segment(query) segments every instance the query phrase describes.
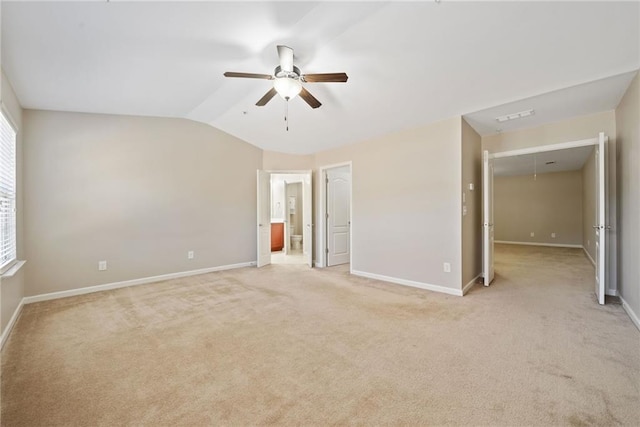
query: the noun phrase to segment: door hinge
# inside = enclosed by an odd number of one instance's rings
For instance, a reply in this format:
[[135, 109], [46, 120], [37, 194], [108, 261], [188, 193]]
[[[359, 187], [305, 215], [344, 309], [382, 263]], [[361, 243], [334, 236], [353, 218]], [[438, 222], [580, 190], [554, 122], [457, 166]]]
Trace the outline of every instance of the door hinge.
[[326, 177], [325, 181], [328, 185], [329, 182], [329, 179], [327, 178]]
[[329, 213], [326, 213], [326, 217], [328, 220], [329, 216]]
[[327, 247], [326, 250], [325, 250], [327, 254], [329, 253], [329, 249]]

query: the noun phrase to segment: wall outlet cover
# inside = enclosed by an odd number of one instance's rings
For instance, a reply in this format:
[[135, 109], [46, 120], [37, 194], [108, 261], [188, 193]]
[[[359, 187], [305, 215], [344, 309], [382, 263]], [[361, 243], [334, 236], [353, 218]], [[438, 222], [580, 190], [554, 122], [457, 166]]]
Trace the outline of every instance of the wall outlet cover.
[[194, 259], [194, 251], [188, 251], [187, 258], [190, 259]]
[[445, 262], [443, 265], [443, 268], [444, 272], [449, 273], [451, 272], [451, 267], [450, 263]]
[[530, 237], [534, 237], [535, 235], [534, 231], [533, 233], [532, 231], [530, 234]]
[[103, 271], [107, 270], [107, 261], [105, 260], [101, 261], [99, 261], [98, 265], [98, 269], [99, 271]]

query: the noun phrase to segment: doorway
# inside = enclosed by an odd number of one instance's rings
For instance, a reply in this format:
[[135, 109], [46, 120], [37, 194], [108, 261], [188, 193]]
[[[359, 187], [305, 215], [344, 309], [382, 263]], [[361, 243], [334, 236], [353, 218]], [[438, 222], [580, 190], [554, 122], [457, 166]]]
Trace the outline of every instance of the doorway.
[[322, 265], [326, 267], [347, 264], [351, 264], [352, 250], [352, 229], [351, 225], [352, 215], [352, 183], [351, 162], [324, 167], [320, 169], [321, 180], [321, 233], [322, 237], [321, 258]]
[[[483, 157], [483, 275], [485, 286], [489, 286], [494, 276], [494, 265], [493, 261], [495, 237], [494, 211], [495, 181], [494, 175], [497, 169], [502, 174], [510, 169], [512, 173], [528, 163], [533, 159], [532, 178], [536, 180], [538, 172], [548, 172], [552, 168], [557, 168], [555, 161], [547, 160], [550, 152], [559, 157], [561, 152], [565, 152], [563, 163], [579, 160], [582, 152], [584, 162], [591, 152], [595, 152], [594, 162], [593, 187], [589, 195], [593, 197], [593, 207], [582, 212], [594, 213], [592, 217], [586, 214], [579, 216], [586, 221], [593, 222], [595, 251], [595, 293], [599, 304], [604, 304], [607, 287], [607, 242], [610, 228], [607, 224], [608, 205], [606, 197], [606, 181], [607, 173], [606, 150], [608, 138], [601, 132], [598, 138], [592, 139], [492, 154], [485, 151]], [[547, 238], [556, 239], [556, 233], [545, 230], [549, 235], [536, 242], [535, 232], [523, 229], [521, 225], [502, 236], [517, 236], [511, 240], [527, 241], [522, 243], [507, 240], [506, 243], [512, 243], [545, 246], [567, 246], [546, 241]], [[513, 193], [511, 205], [521, 205], [527, 202], [526, 197], [517, 203], [517, 194]], [[530, 213], [526, 210], [513, 215], [526, 216]], [[585, 227], [581, 227], [580, 236], [586, 236]], [[590, 251], [584, 248], [586, 255], [591, 258]], [[579, 248], [584, 246], [584, 239], [581, 239]], [[572, 149], [571, 155], [567, 156], [566, 151]], [[525, 191], [520, 184], [518, 192]], [[537, 158], [541, 160], [540, 166], [536, 162]], [[535, 205], [531, 205], [531, 210], [535, 210]], [[559, 200], [556, 209], [562, 204]], [[553, 191], [550, 186], [546, 191]], [[525, 238], [523, 233], [528, 233]]]
[[313, 239], [312, 226], [312, 204], [311, 171], [267, 171], [257, 170], [257, 266], [261, 267], [270, 264], [306, 264], [312, 266]]

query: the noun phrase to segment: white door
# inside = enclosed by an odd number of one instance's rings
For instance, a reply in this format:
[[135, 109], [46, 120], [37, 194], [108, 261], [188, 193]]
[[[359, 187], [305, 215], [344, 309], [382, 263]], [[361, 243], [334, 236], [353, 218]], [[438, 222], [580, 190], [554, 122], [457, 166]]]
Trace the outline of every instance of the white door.
[[257, 174], [257, 268], [271, 263], [271, 221], [270, 180], [270, 173], [258, 169]]
[[494, 176], [493, 163], [493, 159], [489, 159], [489, 151], [484, 151], [483, 154], [483, 271], [484, 285], [488, 287], [494, 278], [494, 227], [493, 204], [493, 180]]
[[343, 264], [350, 262], [350, 204], [351, 172], [328, 170], [326, 174], [326, 180], [327, 210], [326, 214], [327, 222], [327, 266]]
[[302, 185], [303, 209], [303, 254], [306, 264], [310, 267], [312, 267], [313, 261], [313, 234], [312, 211], [312, 174], [311, 171], [305, 173]]
[[596, 201], [596, 220], [597, 224], [594, 227], [596, 231], [596, 237], [595, 241], [596, 249], [596, 266], [595, 291], [599, 304], [605, 304], [606, 262], [606, 243], [607, 229], [606, 206], [606, 174], [607, 170], [606, 163], [606, 150], [608, 138], [601, 132], [598, 139], [598, 144], [596, 147], [596, 186], [597, 190]]

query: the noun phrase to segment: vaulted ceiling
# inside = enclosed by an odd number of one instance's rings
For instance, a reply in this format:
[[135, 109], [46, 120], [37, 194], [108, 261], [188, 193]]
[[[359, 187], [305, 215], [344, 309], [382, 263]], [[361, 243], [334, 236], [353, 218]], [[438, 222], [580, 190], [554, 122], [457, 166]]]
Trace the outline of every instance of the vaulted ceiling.
[[[605, 108], [618, 100], [631, 78], [623, 78], [606, 88], [588, 83], [640, 69], [640, 2], [459, 2], [443, 0], [415, 2], [41, 2], [2, 2], [2, 65], [24, 108], [188, 118], [212, 125], [264, 149], [301, 154], [310, 153], [455, 116], [465, 115], [574, 86], [580, 88], [567, 98], [579, 97], [581, 101], [557, 108], [563, 97], [538, 100], [535, 107], [549, 122], [563, 115]], [[271, 74], [277, 63], [276, 44], [285, 44], [295, 49], [295, 63], [306, 73], [345, 71], [349, 76], [348, 83], [306, 84], [306, 88], [322, 102], [322, 107], [314, 111], [299, 98], [289, 102], [290, 131], [284, 129], [285, 100], [275, 98], [263, 108], [254, 104], [270, 87], [270, 81], [223, 78], [225, 70]], [[491, 133], [491, 113], [476, 116], [476, 128]]]

